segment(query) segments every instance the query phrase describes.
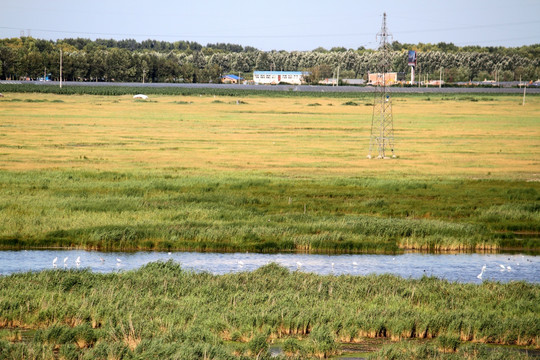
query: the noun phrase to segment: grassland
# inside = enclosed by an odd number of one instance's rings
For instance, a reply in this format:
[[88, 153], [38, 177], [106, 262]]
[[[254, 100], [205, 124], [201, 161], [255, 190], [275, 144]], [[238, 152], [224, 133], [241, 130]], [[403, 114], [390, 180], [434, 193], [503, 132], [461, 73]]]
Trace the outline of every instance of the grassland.
[[74, 95], [10, 93], [0, 100], [0, 246], [5, 247], [80, 247], [106, 249], [176, 249], [205, 250], [382, 252], [402, 249], [447, 250], [539, 249], [538, 233], [540, 229], [539, 124], [540, 97], [531, 97], [523, 107], [518, 96], [395, 96], [394, 109], [398, 159], [389, 161], [368, 160], [371, 97], [338, 98], [310, 97], [272, 98], [264, 96], [231, 97], [154, 95], [149, 101], [135, 101], [129, 96]]
[[[153, 96], [149, 102], [135, 101], [129, 96], [98, 96], [13, 93], [1, 99], [2, 147], [0, 166], [4, 170], [68, 169], [123, 171], [172, 171], [213, 173], [218, 172], [254, 172], [314, 178], [321, 176], [436, 177], [469, 177], [538, 180], [538, 111], [540, 107], [540, 97], [531, 97], [526, 106], [520, 106], [520, 98], [515, 96], [473, 97], [396, 96], [394, 103], [396, 146], [399, 161], [377, 162], [367, 160], [372, 109], [370, 97], [346, 99], [298, 97], [286, 98], [271, 98], [256, 96], [241, 98], [204, 96]], [[343, 106], [351, 101], [359, 106]]]
[[364, 338], [387, 338], [391, 340], [423, 339], [431, 341], [386, 346], [374, 355], [380, 358], [412, 358], [410, 354], [416, 354], [421, 358], [487, 358], [526, 358], [524, 354], [509, 350], [491, 350], [478, 344], [508, 344], [538, 350], [540, 329], [540, 286], [519, 282], [505, 284], [485, 282], [481, 285], [452, 283], [434, 278], [407, 280], [388, 275], [359, 277], [355, 276], [323, 276], [290, 271], [272, 263], [255, 271], [217, 276], [205, 273], [192, 273], [171, 262], [150, 264], [136, 271], [105, 274], [97, 274], [82, 270], [59, 270], [20, 274], [0, 278], [0, 326], [11, 329], [0, 336], [0, 358], [131, 359], [165, 358], [202, 359], [267, 358], [268, 343], [279, 343], [288, 356], [298, 359], [321, 358], [340, 353], [339, 343], [362, 343]]

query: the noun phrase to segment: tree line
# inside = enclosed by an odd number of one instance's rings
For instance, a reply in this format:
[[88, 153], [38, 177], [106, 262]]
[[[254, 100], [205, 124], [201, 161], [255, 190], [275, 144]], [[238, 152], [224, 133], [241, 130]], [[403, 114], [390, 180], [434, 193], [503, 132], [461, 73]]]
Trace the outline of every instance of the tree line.
[[[53, 41], [25, 37], [0, 39], [0, 80], [36, 79], [47, 77], [57, 81], [60, 77], [60, 52], [62, 51], [62, 75], [64, 80], [75, 81], [158, 82], [179, 82], [198, 83], [219, 82], [221, 76], [228, 73], [238, 74], [249, 79], [253, 70], [309, 71], [311, 75], [308, 80], [314, 82], [334, 76], [339, 68], [341, 78], [366, 78], [368, 73], [377, 71], [381, 56], [378, 51], [364, 48], [350, 49], [337, 47], [328, 50], [320, 47], [310, 51], [262, 51], [253, 47], [222, 43], [202, 45], [195, 42], [183, 41], [171, 42], [152, 40], [138, 41], [131, 39], [122, 40], [104, 39], [93, 40], [78, 38]], [[393, 71], [408, 73], [407, 50], [417, 50], [417, 76], [438, 77], [442, 74], [444, 81], [451, 82], [491, 79], [496, 78], [501, 81], [534, 80], [540, 78], [540, 44], [514, 48], [469, 46], [459, 47], [451, 43], [425, 44], [404, 44], [394, 41], [391, 45], [390, 57]]]

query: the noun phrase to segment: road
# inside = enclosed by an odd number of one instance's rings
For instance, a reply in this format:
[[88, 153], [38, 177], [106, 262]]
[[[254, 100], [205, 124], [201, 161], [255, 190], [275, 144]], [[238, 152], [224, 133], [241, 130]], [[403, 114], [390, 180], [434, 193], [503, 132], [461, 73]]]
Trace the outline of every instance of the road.
[[[133, 83], [111, 82], [81, 82], [65, 81], [62, 86], [118, 86], [148, 88], [161, 88], [165, 87], [188, 88], [198, 88], [202, 89], [211, 88], [243, 90], [287, 91], [314, 92], [342, 92], [359, 93], [374, 92], [376, 88], [371, 86], [337, 86], [287, 85], [248, 85], [226, 84], [198, 84], [176, 83]], [[393, 93], [438, 93], [457, 94], [462, 93], [505, 94], [523, 94], [523, 88], [471, 87], [449, 87], [445, 88], [431, 87], [390, 87], [389, 91]], [[0, 81], [0, 84], [31, 84], [43, 86], [59, 86], [59, 82], [55, 81]], [[526, 90], [528, 94], [540, 94], [540, 88], [532, 87]]]

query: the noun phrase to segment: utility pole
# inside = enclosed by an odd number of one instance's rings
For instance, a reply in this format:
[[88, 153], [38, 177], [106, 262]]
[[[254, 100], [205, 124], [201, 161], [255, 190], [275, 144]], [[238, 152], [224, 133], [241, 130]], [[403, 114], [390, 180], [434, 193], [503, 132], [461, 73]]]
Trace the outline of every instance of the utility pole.
[[443, 87], [442, 86], [442, 66], [440, 69], [440, 75], [439, 88]]
[[336, 86], [339, 86], [339, 76], [340, 68], [340, 64], [338, 64], [337, 73]]
[[62, 49], [60, 49], [60, 84], [59, 82], [60, 88], [62, 88], [62, 58], [63, 56]]
[[379, 64], [379, 69], [382, 73], [382, 80], [377, 87], [375, 92], [373, 110], [371, 129], [370, 143], [368, 159], [372, 159], [372, 155], [376, 150], [378, 159], [388, 159], [388, 151], [391, 152], [391, 157], [395, 159], [394, 146], [394, 135], [392, 109], [392, 105], [391, 98], [386, 85], [386, 75], [390, 66], [390, 51], [388, 38], [392, 37], [386, 26], [386, 13], [384, 13], [382, 26], [376, 38], [379, 42], [379, 51], [381, 55], [381, 60]]

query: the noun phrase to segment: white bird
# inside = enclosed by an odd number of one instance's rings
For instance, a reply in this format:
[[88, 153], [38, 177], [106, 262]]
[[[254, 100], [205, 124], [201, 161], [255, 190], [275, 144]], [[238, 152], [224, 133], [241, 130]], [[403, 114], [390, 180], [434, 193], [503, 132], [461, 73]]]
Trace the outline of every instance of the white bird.
[[80, 256], [78, 256], [76, 260], [76, 266], [79, 267], [80, 265]]
[[298, 270], [302, 267], [302, 263], [298, 261], [295, 263], [297, 264], [297, 268]]
[[477, 276], [478, 279], [482, 279], [483, 274], [486, 268], [486, 265], [484, 265], [481, 270], [481, 273], [478, 275]]
[[510, 271], [512, 268], [509, 266], [507, 266], [507, 270]]
[[505, 270], [505, 266], [501, 264], [499, 265], [501, 269], [501, 272]]
[[65, 268], [67, 265], [67, 263], [68, 257], [65, 257], [63, 261], [64, 265]]
[[57, 262], [58, 258], [56, 257], [54, 258], [52, 263], [54, 268], [58, 267], [57, 266]]
[[168, 252], [169, 257], [172, 253], [173, 252]]
[[117, 266], [121, 266], [121, 264], [122, 260], [118, 258], [116, 259], [117, 263]]
[[358, 264], [355, 260], [353, 263], [353, 267], [354, 265], [356, 267]]
[[333, 261], [331, 264], [332, 270], [332, 274], [334, 271], [334, 265], [335, 265]]
[[244, 266], [244, 262], [240, 260], [237, 261], [239, 267], [243, 268], [242, 267]]

